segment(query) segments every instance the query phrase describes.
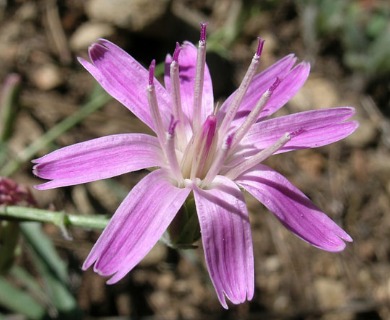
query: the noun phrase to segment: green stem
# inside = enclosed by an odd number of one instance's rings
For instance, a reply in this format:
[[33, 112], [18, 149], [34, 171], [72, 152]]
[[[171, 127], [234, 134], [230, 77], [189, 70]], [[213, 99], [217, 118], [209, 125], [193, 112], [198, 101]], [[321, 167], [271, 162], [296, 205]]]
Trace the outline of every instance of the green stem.
[[6, 79], [3, 89], [2, 95], [0, 103], [0, 143], [4, 142], [10, 138], [12, 130], [18, 109], [18, 102], [20, 85], [21, 79], [18, 74], [10, 74]]
[[0, 219], [6, 220], [10, 220], [29, 221], [53, 223], [61, 228], [71, 226], [76, 227], [98, 229], [104, 229], [107, 224], [109, 220], [106, 216], [92, 215], [77, 215], [69, 214], [61, 212], [56, 212], [34, 208], [14, 206], [0, 206]]
[[104, 93], [100, 93], [93, 97], [92, 99], [73, 114], [62, 121], [48, 131], [43, 135], [36, 140], [19, 154], [17, 159], [9, 162], [1, 171], [1, 176], [9, 176], [16, 172], [22, 164], [34, 157], [36, 153], [48, 145], [68, 130], [80, 122], [90, 114], [97, 110], [103, 106], [111, 99], [108, 95]]

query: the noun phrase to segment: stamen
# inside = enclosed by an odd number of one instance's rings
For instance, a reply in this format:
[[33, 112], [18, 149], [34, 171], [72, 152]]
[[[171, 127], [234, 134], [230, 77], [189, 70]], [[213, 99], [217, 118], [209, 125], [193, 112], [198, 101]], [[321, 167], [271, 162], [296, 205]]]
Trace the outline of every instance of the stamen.
[[200, 41], [204, 41], [202, 42], [206, 41], [206, 33], [207, 23], [201, 23], [200, 26], [201, 26], [200, 37]]
[[168, 134], [169, 136], [173, 136], [175, 132], [176, 125], [178, 124], [178, 120], [175, 120], [173, 116], [171, 116], [170, 123], [168, 129]]
[[178, 61], [179, 55], [181, 49], [179, 43], [176, 43], [176, 47], [173, 56], [173, 60], [171, 63], [170, 68], [171, 88], [171, 92], [173, 104], [173, 112], [176, 119], [178, 119], [180, 128], [179, 132], [182, 134], [183, 130], [184, 121], [184, 117], [182, 109], [181, 98], [180, 88], [179, 67]]
[[266, 40], [264, 40], [259, 37], [258, 38], [258, 45], [256, 53], [256, 55], [260, 57], [261, 56], [265, 41]]
[[194, 84], [194, 89], [193, 112], [193, 132], [197, 132], [201, 125], [200, 122], [201, 122], [202, 98], [204, 78], [204, 73], [206, 57], [206, 30], [207, 24], [202, 22], [201, 26], [200, 39], [198, 47], [197, 56], [196, 68], [196, 72]]
[[158, 103], [155, 90], [154, 83], [155, 60], [152, 60], [152, 61], [149, 68], [149, 84], [147, 87], [147, 93], [149, 106], [151, 111], [151, 115], [154, 123], [155, 129], [156, 134], [162, 148], [163, 148], [165, 140], [164, 131], [161, 115], [159, 110]]
[[274, 82], [268, 90], [272, 94], [279, 85], [281, 83], [281, 79], [280, 81], [279, 77], [277, 77]]
[[185, 150], [184, 150], [180, 165], [183, 176], [184, 177], [188, 178], [190, 176], [192, 160], [194, 156], [195, 137], [193, 135], [187, 144]]
[[240, 126], [235, 135], [233, 143], [233, 148], [238, 144], [248, 131], [253, 124], [257, 121], [259, 115], [266, 105], [266, 104], [274, 91], [280, 83], [281, 82], [279, 78], [277, 77], [273, 84], [265, 92], [261, 97], [254, 108], [252, 110], [245, 120], [243, 124]]
[[172, 172], [180, 185], [182, 185], [183, 181], [183, 177], [180, 169], [176, 154], [175, 143], [175, 129], [178, 122], [176, 119], [176, 122], [172, 116], [171, 119], [167, 134], [166, 149], [166, 156]]
[[195, 145], [190, 177], [193, 181], [202, 171], [208, 158], [209, 153], [212, 147], [213, 142], [218, 139], [214, 139], [216, 131], [216, 123], [217, 121], [214, 115], [207, 116], [208, 117], [203, 125], [202, 130], [197, 136], [195, 141]]
[[149, 67], [149, 84], [150, 86], [154, 85], [154, 79], [156, 63], [156, 62], [154, 58], [151, 62], [151, 63]]
[[220, 129], [221, 135], [223, 136], [227, 133], [232, 122], [246, 93], [249, 86], [256, 72], [260, 57], [259, 52], [261, 54], [264, 43], [264, 40], [259, 39], [257, 50], [253, 57], [252, 61], [240, 85], [235, 94], [232, 102], [228, 109], [224, 118], [221, 124]]
[[205, 187], [206, 186], [213, 181], [213, 180], [220, 171], [226, 158], [227, 154], [229, 151], [232, 145], [234, 138], [234, 134], [230, 134], [224, 142], [222, 147], [218, 152], [213, 162], [204, 179], [202, 180], [201, 187]]
[[286, 133], [280, 138], [272, 145], [264, 149], [257, 154], [245, 160], [244, 161], [228, 171], [225, 175], [226, 176], [233, 180], [243, 173], [249, 170], [266, 159], [272, 155], [281, 148], [289, 141], [300, 132], [294, 132], [292, 133]]
[[178, 62], [179, 52], [180, 54], [181, 49], [180, 45], [177, 41], [176, 43], [176, 45], [173, 55], [173, 61]]

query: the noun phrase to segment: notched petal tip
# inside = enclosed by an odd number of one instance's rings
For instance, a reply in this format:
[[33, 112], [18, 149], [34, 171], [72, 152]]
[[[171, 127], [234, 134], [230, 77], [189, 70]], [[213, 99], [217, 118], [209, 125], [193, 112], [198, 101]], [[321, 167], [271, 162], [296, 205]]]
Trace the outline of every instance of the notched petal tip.
[[345, 235], [347, 236], [341, 237], [344, 241], [352, 243], [353, 242], [353, 238], [348, 234]]
[[220, 303], [224, 309], [228, 310], [229, 308], [226, 302], [225, 297], [224, 295], [223, 298], [218, 297], [220, 302]]
[[220, 293], [218, 291], [217, 294], [218, 298], [223, 308], [227, 310], [229, 309], [229, 307], [226, 301], [226, 297], [230, 303], [234, 305], [238, 305], [252, 300], [254, 295], [254, 290], [248, 291], [243, 294], [239, 294], [234, 296], [231, 296], [224, 291]]
[[308, 241], [307, 239], [303, 239], [303, 240], [316, 247], [322, 250], [330, 252], [339, 252], [343, 251], [346, 247], [346, 242], [353, 242], [353, 240], [349, 234], [336, 224], [333, 221], [333, 226], [328, 224], [328, 226], [323, 226], [323, 229], [331, 228], [316, 239], [316, 241]]
[[120, 281], [123, 277], [119, 278], [115, 277], [115, 276], [114, 274], [111, 278], [106, 281], [106, 282], [107, 285], [111, 285], [115, 284]]
[[333, 240], [331, 243], [327, 243], [322, 245], [319, 245], [308, 242], [310, 244], [322, 250], [330, 252], [334, 252], [334, 253], [343, 251], [346, 247], [346, 242], [352, 242], [352, 238], [351, 238], [348, 236], [350, 240], [345, 239], [339, 235], [333, 235]]
[[296, 57], [295, 53], [290, 53], [288, 54], [284, 57], [281, 59], [287, 59], [285, 58], [291, 59], [292, 58], [296, 58]]
[[351, 113], [351, 115], [353, 115], [357, 112], [356, 111], [355, 107], [351, 106], [340, 106], [342, 107], [338, 107], [338, 108], [350, 111]]
[[32, 173], [36, 176], [39, 177], [39, 171], [38, 167], [39, 165], [37, 164], [35, 165], [34, 165], [32, 169]]
[[310, 63], [306, 61], [302, 61], [296, 65], [292, 70], [293, 71], [294, 69], [299, 70], [298, 76], [304, 78], [306, 77], [306, 79], [309, 75], [311, 67]]
[[[32, 167], [32, 172], [36, 177], [40, 178], [45, 179], [47, 178], [43, 177], [40, 171], [40, 168], [41, 164], [37, 164]], [[41, 191], [45, 190], [50, 189], [50, 186], [47, 185], [52, 182], [50, 181], [36, 185], [33, 186], [34, 189]]]
[[104, 38], [98, 38], [97, 44], [98, 43], [99, 43], [108, 48], [107, 44], [108, 45], [114, 45], [112, 42]]
[[[348, 106], [343, 106], [339, 107], [335, 107], [330, 109], [333, 110], [339, 110], [340, 115], [344, 115], [343, 120], [348, 120], [349, 122], [349, 118], [350, 118], [356, 114], [356, 110], [354, 107]], [[356, 120], [355, 122], [357, 122]]]
[[187, 47], [191, 47], [193, 49], [197, 50], [195, 45], [192, 42], [185, 40], [181, 46], [181, 50], [185, 49]]
[[40, 160], [44, 157], [40, 157], [40, 158], [33, 159], [32, 158], [31, 163], [36, 164], [38, 164], [42, 161]]
[[[291, 229], [289, 225], [283, 224], [298, 237], [312, 246], [325, 251], [330, 252], [334, 252], [334, 253], [343, 251], [346, 247], [346, 242], [353, 242], [353, 240], [346, 232], [336, 225], [335, 224], [336, 228], [333, 230], [328, 230], [324, 232], [320, 232], [315, 239], [311, 237], [315, 234], [309, 231], [301, 233], [298, 233]], [[325, 229], [329, 227], [324, 225], [319, 228]]]
[[91, 45], [88, 50], [91, 61], [94, 62], [103, 58], [104, 58], [104, 56], [109, 50], [105, 45], [99, 42], [98, 42]]
[[81, 57], [77, 57], [78, 62], [82, 65], [84, 66], [89, 64], [90, 66], [91, 64], [91, 63], [85, 59]]
[[92, 265], [94, 262], [87, 258], [84, 262], [81, 268], [84, 271], [88, 270]]
[[50, 188], [45, 187], [46, 183], [42, 183], [44, 184], [34, 185], [33, 188], [37, 190], [42, 191], [49, 189]]
[[351, 134], [356, 131], [356, 129], [360, 126], [359, 122], [354, 120], [355, 121], [349, 121], [348, 123], [352, 124], [350, 129], [350, 133], [348, 134]]

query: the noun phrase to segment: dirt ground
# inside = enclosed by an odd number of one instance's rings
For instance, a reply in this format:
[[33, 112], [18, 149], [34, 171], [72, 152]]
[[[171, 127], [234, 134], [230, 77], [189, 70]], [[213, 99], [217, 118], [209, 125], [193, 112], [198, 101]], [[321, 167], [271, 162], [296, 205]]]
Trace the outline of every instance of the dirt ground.
[[[312, 63], [311, 75], [302, 90], [281, 110], [282, 114], [336, 106], [355, 106], [360, 127], [351, 137], [330, 146], [275, 156], [266, 163], [284, 174], [354, 238], [343, 253], [327, 253], [311, 247], [285, 230], [271, 214], [255, 200], [248, 197], [254, 245], [256, 293], [251, 302], [224, 310], [219, 303], [205, 268], [202, 248], [177, 252], [159, 243], [134, 270], [116, 285], [107, 286], [104, 279], [90, 271], [82, 272], [80, 267], [100, 232], [75, 228], [70, 230], [74, 240], [66, 240], [56, 226], [47, 224], [44, 228], [68, 267], [69, 284], [85, 319], [322, 319], [330, 320], [390, 319], [390, 103], [390, 74], [369, 74], [349, 68], [343, 60], [344, 49], [337, 37], [329, 35], [312, 39], [304, 23], [304, 1], [298, 6], [292, 1], [185, 0], [41, 1], [0, 1], [0, 79], [2, 83], [11, 72], [21, 75], [19, 110], [12, 135], [8, 143], [9, 159], [16, 157], [29, 145], [60, 121], [75, 113], [89, 98], [96, 85], [95, 81], [77, 62], [76, 56], [86, 57], [88, 45], [100, 37], [108, 38], [126, 50], [143, 64], [147, 66], [154, 57], [160, 63], [168, 52], [172, 53], [176, 42], [186, 40], [197, 43], [200, 22], [207, 21], [211, 50], [207, 57], [213, 80], [216, 100], [222, 101], [237, 87], [253, 55], [258, 35], [266, 40], [261, 70], [290, 52]], [[146, 172], [137, 172], [106, 181], [48, 191], [32, 191], [41, 208], [84, 214], [112, 214], [124, 196]], [[145, 127], [119, 103], [112, 99], [101, 108], [68, 130], [48, 146], [37, 152], [37, 157], [59, 147], [109, 134], [145, 131]], [[11, 178], [30, 187], [40, 182], [32, 175], [30, 162], [26, 160]], [[370, 9], [381, 1], [359, 1]]]

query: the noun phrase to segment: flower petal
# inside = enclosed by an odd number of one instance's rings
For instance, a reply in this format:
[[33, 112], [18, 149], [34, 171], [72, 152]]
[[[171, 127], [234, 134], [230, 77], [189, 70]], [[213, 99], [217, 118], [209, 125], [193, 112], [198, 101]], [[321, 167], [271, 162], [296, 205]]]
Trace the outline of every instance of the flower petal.
[[[247, 92], [243, 100], [235, 118], [233, 121], [232, 126], [236, 126], [244, 120], [244, 119], [254, 107], [260, 98], [263, 94], [274, 82], [276, 78], [283, 79], [288, 75], [296, 61], [295, 55], [291, 54], [281, 59], [271, 66], [265, 70], [255, 76], [248, 88]], [[234, 91], [222, 105], [217, 115], [219, 121], [221, 121], [233, 99], [233, 98], [237, 91]]]
[[[310, 70], [310, 64], [306, 62], [301, 62], [292, 69], [285, 77], [280, 79], [281, 82], [276, 88], [273, 92], [264, 109], [259, 115], [259, 119], [263, 119], [269, 116], [274, 113], [286, 104], [300, 89], [304, 84], [309, 76]], [[253, 107], [252, 102], [246, 101], [247, 105], [242, 108], [251, 110]], [[258, 101], [252, 101], [255, 103]]]
[[165, 176], [163, 170], [158, 170], [149, 174], [135, 186], [121, 204], [94, 246], [83, 265], [83, 270], [87, 269], [95, 262], [94, 271], [104, 276], [112, 276], [107, 283], [112, 284], [123, 278], [134, 266], [138, 264], [157, 242], [165, 231], [184, 202], [190, 192], [190, 189], [180, 189], [172, 185]]
[[[193, 115], [194, 84], [196, 72], [197, 48], [192, 43], [185, 41], [181, 47], [180, 53], [178, 58], [179, 64], [179, 75], [180, 81], [181, 99], [183, 111], [190, 123], [192, 123]], [[209, 115], [213, 114], [214, 102], [212, 81], [207, 64], [205, 64], [202, 102], [201, 123], [203, 123]], [[166, 89], [169, 91], [171, 85], [170, 80], [169, 65], [172, 61], [172, 57], [168, 55], [165, 60], [166, 70], [164, 80]]]
[[[91, 63], [79, 57], [79, 61], [91, 74], [107, 92], [125, 106], [153, 130], [155, 130], [153, 120], [151, 116], [146, 92], [149, 76], [149, 72], [127, 53], [123, 50], [107, 40], [101, 39], [99, 42], [92, 45], [89, 50]], [[163, 121], [167, 128], [170, 120], [169, 97], [164, 87], [157, 81], [155, 81], [155, 87], [158, 98], [159, 106]]]
[[281, 153], [294, 150], [319, 147], [338, 141], [348, 136], [358, 127], [358, 123], [354, 121], [345, 121], [355, 113], [355, 109], [350, 107], [334, 108], [308, 111], [280, 117], [264, 121], [261, 121], [253, 125], [240, 144], [246, 146], [252, 146], [256, 148], [255, 153], [271, 145], [286, 133], [298, 133], [294, 137], [275, 153]]
[[225, 296], [236, 305], [247, 300], [251, 300], [254, 292], [254, 266], [252, 242], [248, 213], [246, 207], [245, 201], [241, 192], [234, 182], [222, 176], [217, 176], [215, 180], [215, 186], [209, 190], [203, 190], [195, 186], [193, 190], [199, 219], [206, 261], [209, 273], [221, 304], [224, 308], [228, 308], [226, 303]]
[[299, 237], [316, 247], [328, 251], [335, 252], [343, 250], [346, 247], [344, 241], [352, 241], [351, 237], [326, 215], [322, 212], [300, 191], [295, 187], [283, 176], [264, 165], [259, 165], [239, 177], [236, 182], [267, 207], [281, 222], [287, 228]]
[[108, 178], [129, 172], [160, 165], [161, 163], [160, 147], [156, 138], [145, 134], [117, 134], [79, 143], [57, 150], [40, 158], [32, 161], [36, 164], [33, 169], [34, 174], [43, 179], [48, 179], [53, 180], [35, 187], [39, 190], [42, 190], [84, 183]]

